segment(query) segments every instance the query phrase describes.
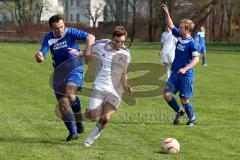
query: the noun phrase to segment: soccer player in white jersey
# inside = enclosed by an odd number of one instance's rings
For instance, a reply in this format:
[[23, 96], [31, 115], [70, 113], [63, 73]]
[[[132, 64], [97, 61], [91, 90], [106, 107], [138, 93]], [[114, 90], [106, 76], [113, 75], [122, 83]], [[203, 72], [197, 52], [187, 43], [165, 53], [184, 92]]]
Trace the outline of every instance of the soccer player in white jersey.
[[129, 92], [131, 95], [133, 91], [131, 87], [127, 82], [127, 68], [130, 61], [130, 53], [124, 44], [127, 37], [127, 32], [124, 27], [120, 26], [116, 26], [113, 31], [111, 40], [102, 40], [96, 41], [92, 49], [92, 53], [96, 55], [96, 74], [91, 94], [90, 99], [89, 105], [86, 111], [86, 118], [90, 119], [96, 122], [91, 132], [85, 141], [84, 144], [85, 147], [90, 147], [96, 139], [100, 136], [100, 132], [105, 128], [113, 114], [115, 113], [119, 106], [121, 101], [121, 97], [124, 90]]
[[203, 54], [202, 55], [202, 65], [205, 66], [207, 65], [206, 58], [207, 60], [206, 56], [206, 52], [205, 39], [205, 30], [204, 26], [201, 26], [200, 29], [201, 30], [197, 32], [196, 37], [196, 41], [198, 45], [198, 49], [199, 53]]
[[58, 102], [58, 106], [62, 116], [62, 120], [63, 120], [69, 132], [69, 134], [65, 141], [74, 140], [78, 138], [78, 134], [82, 133], [84, 130], [81, 120], [81, 108], [80, 99], [76, 95], [76, 91], [82, 87], [83, 79], [83, 65], [82, 58], [80, 48], [77, 42], [78, 40], [82, 40], [86, 41], [85, 61], [90, 58], [91, 48], [95, 40], [94, 36], [84, 31], [70, 27], [66, 27], [62, 15], [53, 15], [49, 20], [49, 26], [51, 27], [52, 31], [46, 34], [42, 42], [42, 46], [36, 54], [35, 56], [37, 63], [42, 63], [46, 58], [48, 51], [50, 50], [52, 55], [53, 65], [54, 68], [53, 85], [55, 96]]
[[[186, 112], [188, 117], [188, 121], [185, 125], [196, 125], [197, 123], [192, 103], [190, 101], [193, 95], [194, 73], [193, 68], [199, 61], [198, 47], [195, 41], [191, 36], [194, 28], [194, 25], [192, 21], [188, 19], [184, 19], [180, 21], [179, 29], [175, 27], [169, 13], [167, 6], [163, 3], [161, 6], [165, 14], [166, 22], [168, 26], [172, 31], [173, 35], [178, 38], [178, 41], [176, 47], [175, 53], [175, 57], [171, 68], [172, 72], [165, 88], [164, 93], [164, 98], [170, 107], [176, 112], [176, 116], [172, 124], [179, 124], [181, 118]], [[179, 95], [182, 105], [184, 106], [184, 110], [179, 106], [176, 100], [173, 95], [177, 93], [179, 91]]]
[[177, 38], [172, 35], [172, 31], [166, 26], [166, 31], [163, 32], [161, 38], [161, 46], [160, 50], [161, 58], [161, 62], [163, 65], [166, 71], [167, 76], [167, 80], [170, 76], [171, 72], [171, 66], [173, 62], [175, 55], [175, 49], [177, 41]]

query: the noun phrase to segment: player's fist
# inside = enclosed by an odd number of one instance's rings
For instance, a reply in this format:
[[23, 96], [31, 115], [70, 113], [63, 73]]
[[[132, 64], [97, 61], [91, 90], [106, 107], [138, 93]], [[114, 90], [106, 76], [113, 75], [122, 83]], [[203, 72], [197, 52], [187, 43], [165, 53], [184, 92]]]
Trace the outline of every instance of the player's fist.
[[91, 52], [93, 51], [91, 49], [87, 49], [85, 52], [85, 57], [84, 55], [85, 61], [85, 63], [88, 64], [92, 59]]
[[181, 74], [185, 74], [187, 70], [186, 68], [180, 68], [178, 72], [177, 73]]
[[84, 56], [85, 52], [84, 50], [80, 51], [79, 51], [76, 49], [72, 48], [68, 48], [68, 52], [75, 55], [80, 56]]
[[44, 58], [43, 54], [41, 53], [43, 52], [38, 51], [35, 56], [37, 62], [39, 63], [43, 62]]
[[131, 96], [133, 94], [133, 90], [131, 86], [128, 84], [127, 83], [124, 87], [125, 92], [126, 90]]
[[164, 12], [168, 14], [169, 14], [169, 12], [168, 8], [166, 4], [163, 3], [160, 5]]

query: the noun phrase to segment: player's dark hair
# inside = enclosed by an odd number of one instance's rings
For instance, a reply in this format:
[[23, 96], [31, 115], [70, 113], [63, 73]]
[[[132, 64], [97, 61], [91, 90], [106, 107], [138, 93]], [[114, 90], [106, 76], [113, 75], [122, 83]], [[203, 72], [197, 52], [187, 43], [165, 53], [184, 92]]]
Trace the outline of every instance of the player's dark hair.
[[127, 37], [127, 33], [126, 29], [122, 26], [116, 26], [113, 31], [112, 33], [112, 37], [118, 36], [119, 37], [125, 35], [123, 36]]
[[60, 22], [58, 21], [63, 20], [63, 17], [60, 15], [56, 15], [52, 16], [49, 20], [49, 25], [52, 29], [52, 24], [55, 23]]

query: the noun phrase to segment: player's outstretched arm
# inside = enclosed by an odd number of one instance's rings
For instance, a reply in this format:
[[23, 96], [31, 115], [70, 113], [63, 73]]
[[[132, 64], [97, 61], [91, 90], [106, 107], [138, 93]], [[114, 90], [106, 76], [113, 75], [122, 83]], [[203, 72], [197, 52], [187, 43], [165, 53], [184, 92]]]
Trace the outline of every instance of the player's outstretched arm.
[[86, 39], [87, 43], [86, 45], [85, 60], [86, 64], [88, 64], [88, 63], [91, 59], [91, 57], [92, 47], [95, 41], [95, 36], [94, 36], [91, 34], [90, 33], [87, 37], [87, 41]]
[[124, 90], [127, 91], [131, 96], [133, 93], [132, 87], [127, 83], [127, 80], [128, 78], [126, 73], [125, 72], [122, 76], [121, 82]]
[[75, 55], [80, 56], [84, 56], [85, 55], [85, 51], [84, 50], [80, 51], [79, 51], [76, 49], [72, 48], [68, 48], [68, 52]]
[[175, 27], [174, 26], [172, 19], [171, 19], [169, 11], [167, 6], [165, 6], [167, 5], [163, 3], [162, 2], [161, 7], [163, 10], [165, 14], [165, 17], [166, 23], [171, 30]]
[[40, 63], [44, 61], [44, 57], [41, 51], [38, 51], [35, 56], [37, 62]]
[[124, 87], [125, 92], [126, 90], [131, 96], [133, 94], [133, 90], [131, 86], [128, 84], [127, 83]]

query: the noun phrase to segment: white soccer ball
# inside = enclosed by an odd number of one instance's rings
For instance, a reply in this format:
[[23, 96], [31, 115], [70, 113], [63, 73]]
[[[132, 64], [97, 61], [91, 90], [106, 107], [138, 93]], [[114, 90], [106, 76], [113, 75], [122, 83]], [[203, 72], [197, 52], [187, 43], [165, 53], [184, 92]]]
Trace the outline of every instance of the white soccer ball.
[[180, 150], [180, 145], [178, 141], [174, 138], [166, 138], [163, 143], [163, 151], [164, 153], [173, 154], [178, 154]]

